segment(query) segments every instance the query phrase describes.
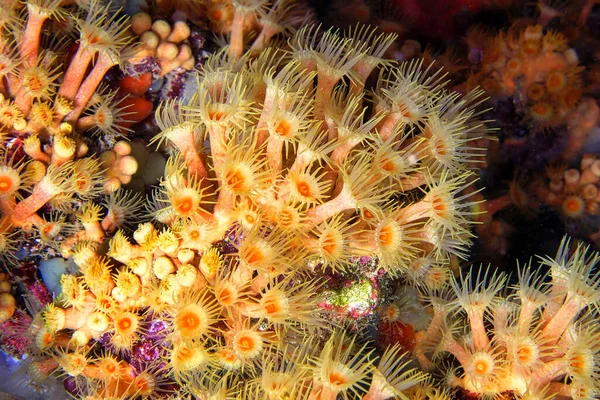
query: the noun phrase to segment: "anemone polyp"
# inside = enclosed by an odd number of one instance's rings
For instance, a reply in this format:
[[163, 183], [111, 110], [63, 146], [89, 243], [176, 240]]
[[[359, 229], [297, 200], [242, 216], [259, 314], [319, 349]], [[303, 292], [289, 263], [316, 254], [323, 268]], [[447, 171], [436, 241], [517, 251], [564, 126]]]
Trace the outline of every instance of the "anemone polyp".
[[139, 336], [138, 334], [141, 330], [140, 321], [140, 316], [132, 312], [126, 312], [118, 311], [113, 314], [114, 329], [114, 333], [111, 339], [111, 344], [120, 350], [130, 350], [134, 343], [138, 340]]
[[539, 123], [543, 123], [547, 122], [552, 119], [554, 115], [554, 111], [552, 106], [548, 103], [541, 101], [536, 103], [530, 107], [530, 114], [534, 121]]
[[570, 218], [580, 218], [584, 214], [585, 210], [585, 204], [584, 200], [580, 197], [576, 195], [570, 195], [564, 199], [561, 205], [561, 209], [564, 215]]
[[19, 172], [13, 168], [5, 165], [1, 165], [0, 168], [0, 197], [7, 196], [12, 194], [16, 192], [19, 188], [21, 184], [21, 178]]
[[556, 93], [562, 91], [566, 87], [567, 83], [567, 79], [564, 73], [560, 71], [553, 71], [547, 76], [545, 84], [547, 89], [549, 93]]
[[477, 352], [471, 355], [468, 364], [464, 366], [467, 373], [474, 379], [481, 379], [488, 378], [493, 375], [496, 369], [496, 362], [493, 356], [487, 352], [480, 351], [482, 352]]
[[243, 360], [257, 358], [261, 353], [264, 346], [264, 341], [260, 333], [252, 329], [242, 329], [237, 331], [233, 338], [232, 345], [233, 349], [238, 357]]
[[209, 314], [206, 308], [201, 304], [192, 303], [184, 306], [177, 311], [174, 317], [174, 330], [179, 337], [184, 340], [189, 340], [198, 338], [207, 333], [211, 322]]
[[171, 353], [171, 364], [176, 372], [182, 372], [194, 370], [205, 364], [209, 359], [209, 355], [201, 345], [181, 343], [175, 345]]

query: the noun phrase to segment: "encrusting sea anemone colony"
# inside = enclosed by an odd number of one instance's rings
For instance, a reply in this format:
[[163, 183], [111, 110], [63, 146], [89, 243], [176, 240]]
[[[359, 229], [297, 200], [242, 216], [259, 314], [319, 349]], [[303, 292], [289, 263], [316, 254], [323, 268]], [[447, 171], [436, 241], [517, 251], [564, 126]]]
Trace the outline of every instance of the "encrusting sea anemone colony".
[[[482, 90], [463, 95], [446, 89], [443, 73], [416, 61], [399, 65], [382, 57], [396, 37], [361, 25], [342, 31], [310, 25], [297, 29], [300, 2], [290, 0], [205, 1], [205, 8], [230, 16], [229, 43], [207, 58], [194, 74], [193, 96], [163, 101], [154, 115], [159, 131], [149, 144], [169, 153], [161, 181], [148, 196], [143, 214], [139, 196], [127, 195], [119, 187], [128, 183], [138, 166], [127, 141], [108, 140], [101, 156], [87, 155], [90, 129], [113, 138], [129, 134], [127, 98], [101, 87], [111, 69], [138, 52], [126, 18], [93, 0], [86, 6], [67, 5], [59, 0], [32, 0], [26, 3], [3, 2], [1, 72], [2, 165], [0, 169], [1, 247], [11, 274], [20, 262], [13, 254], [22, 234], [36, 230], [42, 242], [72, 263], [72, 271], [61, 276], [58, 294], [48, 305], [26, 298], [18, 307], [28, 306], [31, 317], [18, 310], [4, 274], [0, 283], [3, 321], [20, 314], [22, 323], [10, 325], [25, 348], [22, 355], [30, 384], [49, 397], [47, 382], [58, 379], [74, 398], [315, 399], [451, 398], [451, 387], [491, 398], [509, 392], [519, 397], [544, 398], [555, 394], [590, 399], [598, 390], [598, 331], [594, 324], [598, 297], [597, 257], [580, 246], [570, 258], [565, 243], [556, 258], [542, 262], [551, 270], [551, 283], [524, 267], [512, 295], [501, 296], [507, 278], [488, 273], [456, 278], [447, 266], [451, 258], [466, 258], [478, 205], [464, 190], [473, 181], [469, 167], [483, 152], [473, 144], [489, 133], [487, 122], [481, 119]], [[323, 287], [365, 258], [373, 261], [380, 276], [406, 279], [422, 293], [421, 313], [431, 316], [428, 328], [416, 333], [413, 361], [398, 342], [376, 352], [373, 344], [349, 330], [324, 307]], [[54, 28], [75, 35], [76, 49], [51, 40]], [[418, 369], [418, 362], [424, 370], [445, 369], [443, 383]], [[386, 318], [395, 320], [391, 304]]]

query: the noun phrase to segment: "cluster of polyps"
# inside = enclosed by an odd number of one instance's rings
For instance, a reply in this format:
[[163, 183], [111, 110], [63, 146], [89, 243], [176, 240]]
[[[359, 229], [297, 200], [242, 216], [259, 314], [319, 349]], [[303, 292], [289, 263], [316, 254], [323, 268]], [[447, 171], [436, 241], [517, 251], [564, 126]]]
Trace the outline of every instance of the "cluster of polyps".
[[[118, 164], [104, 165], [98, 156], [88, 156], [88, 146], [83, 132], [94, 130], [112, 136], [126, 133], [120, 126], [127, 114], [113, 93], [100, 93], [99, 86], [107, 71], [120, 62], [121, 56], [132, 40], [127, 33], [127, 17], [119, 18], [117, 13], [108, 18], [109, 9], [92, 0], [86, 9], [76, 6], [62, 7], [60, 1], [32, 0], [24, 4], [14, 1], [2, 2], [0, 53], [0, 206], [2, 214], [0, 225], [0, 253], [7, 255], [15, 252], [13, 233], [20, 229], [40, 232], [42, 241], [51, 242], [68, 226], [63, 217], [55, 213], [41, 217], [38, 211], [47, 204], [55, 211], [74, 212], [80, 202], [90, 200], [106, 189], [116, 189], [128, 181], [137, 168], [135, 158], [125, 154]], [[64, 29], [78, 35], [78, 47], [68, 64], [60, 60], [74, 42], [52, 40], [54, 29]], [[105, 167], [109, 168], [114, 182], [105, 186]]]
[[[35, 364], [37, 372], [64, 371], [95, 395], [157, 395], [166, 390], [205, 395], [231, 393], [240, 380], [245, 381], [243, 398], [337, 398], [363, 394], [372, 399], [387, 399], [426, 377], [408, 372], [397, 358], [399, 347], [390, 348], [375, 367], [368, 351], [340, 333], [328, 334], [329, 324], [318, 312], [320, 271], [342, 271], [353, 255], [376, 256], [382, 269], [395, 276], [417, 265], [411, 276], [424, 284], [443, 285], [443, 279], [428, 278], [430, 270], [453, 254], [463, 255], [469, 240], [470, 212], [467, 197], [459, 194], [470, 176], [465, 165], [478, 152], [468, 144], [486, 131], [474, 111], [479, 93], [463, 96], [445, 91], [439, 74], [420, 70], [420, 63], [397, 66], [380, 58], [394, 37], [365, 28], [352, 29], [347, 36], [309, 26], [291, 37], [288, 49], [268, 48], [255, 58], [239, 57], [225, 49], [209, 59], [199, 77], [197, 94], [187, 103], [169, 101], [156, 112], [161, 132], [154, 140], [169, 143], [175, 153], [166, 165], [163, 181], [153, 194], [149, 207], [156, 222], [138, 225], [132, 240], [120, 231], [110, 241], [106, 257], [87, 240], [75, 244], [72, 254], [82, 274], [63, 278], [61, 299], [43, 312], [44, 325], [35, 334], [46, 358]], [[150, 343], [160, 343], [157, 359], [140, 364], [136, 355]], [[92, 358], [89, 348], [98, 341], [107, 348], [101, 358]], [[380, 69], [376, 86], [367, 90], [365, 82], [375, 69]], [[329, 338], [321, 351], [312, 341], [316, 333]], [[102, 375], [96, 372], [105, 362], [120, 373]], [[65, 348], [59, 343], [66, 333], [78, 347]], [[160, 358], [167, 360], [168, 370], [159, 371]]]
[[597, 323], [597, 308], [600, 300], [598, 264], [600, 257], [581, 244], [570, 254], [569, 240], [564, 239], [555, 258], [541, 258], [541, 270], [549, 269], [551, 280], [546, 280], [543, 272], [534, 272], [530, 266], [520, 270], [517, 283], [509, 293], [503, 292], [507, 280], [506, 276], [486, 273], [470, 274], [464, 279], [454, 280], [450, 290], [431, 292], [427, 297], [434, 310], [432, 323], [427, 330], [417, 335], [417, 353], [424, 369], [431, 368], [430, 358], [442, 358], [449, 353], [456, 358], [462, 371], [454, 370], [447, 371], [446, 382], [455, 387], [460, 387], [474, 394], [493, 397], [510, 392], [522, 397], [545, 398], [556, 396], [571, 397], [575, 399], [594, 398], [600, 389], [599, 370], [600, 333]]
[[487, 93], [496, 98], [503, 96], [517, 96], [527, 109], [527, 116], [536, 126], [555, 126], [566, 122], [581, 98], [582, 93], [581, 82], [581, 72], [584, 68], [577, 65], [579, 61], [574, 50], [568, 46], [567, 38], [563, 34], [550, 31], [543, 33], [541, 25], [527, 27], [521, 31], [515, 28], [490, 38], [483, 50], [483, 58], [479, 73], [470, 77], [469, 86], [481, 86]]

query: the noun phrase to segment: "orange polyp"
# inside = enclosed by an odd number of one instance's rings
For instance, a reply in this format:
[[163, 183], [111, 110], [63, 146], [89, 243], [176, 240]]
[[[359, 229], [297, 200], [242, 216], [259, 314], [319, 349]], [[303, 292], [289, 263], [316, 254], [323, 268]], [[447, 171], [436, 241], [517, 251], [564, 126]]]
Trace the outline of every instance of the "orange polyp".
[[389, 227], [390, 226], [386, 226], [380, 231], [379, 236], [379, 240], [384, 246], [388, 246], [392, 244], [393, 234], [393, 233]]
[[52, 224], [46, 224], [42, 230], [42, 233], [46, 235], [47, 235], [52, 232], [54, 228]]
[[132, 323], [130, 319], [128, 318], [124, 318], [119, 321], [118, 320], [118, 325], [121, 330], [125, 331], [129, 329], [131, 327]]
[[196, 314], [192, 312], [188, 312], [182, 316], [178, 316], [178, 326], [181, 328], [188, 330], [192, 330], [197, 329], [198, 326], [200, 326], [200, 319], [197, 314]]
[[271, 315], [276, 313], [282, 309], [280, 308], [277, 302], [278, 301], [271, 300], [266, 303], [264, 307], [267, 313]]
[[334, 254], [338, 246], [337, 245], [335, 238], [328, 236], [328, 237], [324, 239], [321, 246], [323, 250], [329, 254]]
[[136, 393], [142, 395], [149, 395], [153, 393], [155, 385], [154, 380], [149, 374], [144, 372], [136, 377], [135, 382], [134, 380], [134, 385], [136, 389]]
[[239, 170], [236, 169], [228, 172], [226, 177], [226, 181], [229, 186], [234, 190], [239, 190], [243, 189], [245, 180], [244, 177], [243, 173]]
[[224, 349], [222, 354], [224, 358], [228, 363], [232, 363], [236, 361], [236, 357], [234, 353], [228, 349]]
[[346, 380], [343, 374], [336, 372], [331, 372], [329, 375], [329, 380], [332, 385], [338, 385], [336, 386], [342, 385], [346, 383]]
[[276, 133], [278, 133], [280, 136], [287, 137], [290, 135], [291, 131], [291, 124], [285, 120], [281, 120], [277, 125], [275, 129]]
[[238, 339], [238, 347], [241, 351], [246, 352], [248, 352], [252, 350], [255, 346], [253, 339], [247, 336], [241, 337], [243, 338]]
[[448, 154], [448, 149], [445, 142], [442, 140], [437, 140], [435, 144], [435, 149], [437, 154], [441, 156], [444, 156]]
[[10, 191], [13, 187], [13, 183], [10, 177], [5, 176], [1, 176], [0, 179], [0, 193], [4, 192], [5, 193]]
[[38, 91], [42, 89], [43, 88], [43, 84], [39, 78], [40, 77], [38, 77], [34, 75], [29, 78], [27, 82], [27, 87], [32, 91]]
[[475, 371], [479, 374], [485, 374], [488, 369], [488, 365], [484, 362], [479, 361], [475, 366]]
[[495, 80], [491, 79], [486, 79], [483, 83], [482, 85], [484, 90], [487, 92], [494, 92], [497, 86]]
[[395, 169], [395, 165], [392, 160], [387, 159], [383, 159], [385, 160], [382, 160], [382, 169], [386, 170], [384, 171], [393, 172]]
[[225, 113], [221, 111], [209, 111], [208, 114], [210, 120], [214, 121], [218, 121], [222, 120], [225, 115]]
[[508, 69], [514, 72], [515, 71], [517, 71], [520, 67], [521, 64], [520, 61], [513, 59], [511, 59], [507, 64]]
[[584, 203], [582, 199], [577, 196], [570, 196], [565, 199], [562, 205], [563, 212], [569, 217], [574, 218], [580, 217], [584, 211]]
[[209, 19], [213, 20], [214, 21], [218, 21], [222, 19], [224, 14], [221, 9], [216, 9], [210, 13]]
[[103, 310], [107, 310], [107, 311], [111, 310], [112, 306], [113, 306], [111, 302], [107, 299], [100, 299], [99, 302], [99, 304]]
[[256, 263], [260, 262], [264, 260], [265, 256], [261, 249], [257, 247], [252, 247], [254, 248], [249, 249], [247, 255], [248, 253], [248, 258], [247, 256], [246, 261], [250, 264]]
[[297, 189], [300, 194], [305, 197], [309, 197], [311, 194], [310, 185], [305, 182], [301, 182], [297, 184]]
[[95, 115], [95, 117], [97, 125], [103, 126], [110, 125], [106, 123], [109, 118], [107, 114], [101, 110], [98, 110]]
[[432, 202], [432, 208], [435, 213], [439, 216], [441, 216], [447, 211], [447, 207], [444, 201], [438, 197], [436, 197]]
[[387, 307], [386, 311], [387, 317], [388, 320], [393, 321], [397, 320], [398, 316], [398, 311], [396, 307], [392, 306], [388, 307]]
[[579, 355], [574, 357], [569, 361], [569, 365], [576, 373], [580, 373], [584, 372], [584, 370], [586, 363], [582, 356], [580, 355]]
[[566, 80], [564, 75], [562, 73], [558, 72], [554, 72], [549, 75], [546, 81], [546, 86], [549, 92], [556, 92], [564, 88], [566, 84]]
[[294, 219], [292, 213], [286, 210], [285, 210], [281, 212], [280, 211], [279, 217], [281, 226], [289, 226], [293, 223]]
[[534, 104], [531, 108], [532, 116], [535, 120], [539, 122], [543, 122], [547, 121], [552, 118], [553, 114], [552, 107], [546, 103], [541, 102]]
[[219, 296], [221, 302], [227, 304], [232, 298], [232, 294], [229, 289], [225, 288], [224, 288], [220, 291]]
[[41, 342], [44, 349], [53, 343], [53, 335], [49, 332], [45, 331], [41, 338]]
[[177, 354], [176, 356], [179, 361], [182, 361], [189, 360], [193, 354], [189, 349], [185, 347], [182, 347], [178, 349]]
[[527, 347], [524, 347], [517, 350], [517, 356], [520, 361], [525, 362], [530, 360], [532, 355], [531, 353], [531, 349]]
[[188, 198], [180, 199], [181, 200], [174, 202], [174, 207], [178, 212], [183, 213], [187, 213], [191, 211], [193, 207], [193, 203], [192, 199]]

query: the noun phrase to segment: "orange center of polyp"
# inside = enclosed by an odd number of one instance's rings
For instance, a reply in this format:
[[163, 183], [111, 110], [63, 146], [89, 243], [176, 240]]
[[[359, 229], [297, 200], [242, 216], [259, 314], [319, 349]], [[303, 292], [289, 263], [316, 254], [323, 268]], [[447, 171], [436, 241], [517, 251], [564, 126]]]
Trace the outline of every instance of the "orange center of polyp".
[[245, 336], [241, 338], [240, 338], [238, 342], [238, 347], [241, 351], [246, 352], [252, 350], [254, 346], [254, 341], [249, 337]]
[[88, 185], [88, 180], [82, 177], [79, 177], [81, 178], [75, 180], [77, 188], [82, 189], [86, 188]]
[[280, 136], [286, 137], [290, 135], [291, 131], [291, 124], [290, 124], [286, 121], [280, 121], [275, 130]]
[[535, 47], [534, 49], [533, 45], [526, 45], [523, 50], [524, 54], [529, 55], [531, 55], [535, 53]]
[[10, 178], [6, 177], [0, 177], [0, 192], [8, 192], [12, 187], [12, 181]]
[[97, 112], [95, 115], [95, 117], [97, 125], [101, 125], [102, 126], [106, 125], [106, 119], [107, 121], [106, 114], [103, 112]]
[[574, 197], [569, 197], [565, 202], [564, 207], [567, 213], [574, 215], [578, 214], [581, 210], [582, 206], [581, 202], [578, 198]]
[[47, 346], [51, 344], [53, 340], [53, 336], [49, 333], [45, 333], [42, 338], [42, 342], [44, 346]]
[[337, 247], [335, 238], [334, 238], [330, 236], [323, 240], [322, 247], [323, 250], [329, 254], [333, 254], [335, 251]]
[[443, 156], [447, 155], [448, 150], [446, 144], [443, 140], [437, 140], [435, 144], [436, 153], [441, 156]]
[[432, 207], [435, 213], [439, 216], [441, 216], [447, 209], [445, 202], [441, 199], [436, 197], [433, 201]]
[[28, 88], [32, 91], [38, 91], [42, 89], [43, 85], [39, 77], [35, 76], [31, 76], [28, 81]]
[[273, 314], [279, 311], [280, 309], [277, 302], [275, 301], [270, 301], [266, 303], [264, 308], [268, 314]]
[[562, 82], [561, 76], [555, 75], [551, 77], [549, 81], [549, 85], [552, 87], [557, 87], [561, 86]]
[[211, 111], [213, 112], [209, 112], [209, 119], [213, 121], [219, 121], [223, 118], [225, 114], [223, 112], [219, 111]]
[[307, 183], [303, 182], [302, 182], [297, 185], [297, 189], [299, 193], [303, 196], [308, 197], [310, 194], [310, 187]]
[[231, 298], [231, 292], [227, 289], [223, 289], [220, 294], [220, 298], [223, 303], [228, 303]]
[[575, 372], [584, 372], [582, 371], [585, 365], [585, 361], [583, 360], [581, 356], [576, 356], [572, 358], [571, 359], [569, 365], [574, 371]]
[[111, 308], [111, 303], [107, 300], [101, 300], [99, 303], [100, 307], [107, 310]]
[[386, 159], [385, 159], [381, 161], [383, 162], [382, 168], [386, 171], [391, 172], [395, 170], [395, 166], [392, 160]]
[[151, 392], [152, 391], [152, 387], [151, 383], [147, 377], [143, 376], [138, 376], [138, 379], [136, 385], [137, 389], [140, 394], [147, 394]]
[[94, 44], [102, 43], [102, 41], [103, 41], [101, 37], [96, 35], [89, 35], [87, 39], [88, 43], [93, 45]]
[[194, 313], [187, 313], [183, 315], [182, 315], [180, 319], [180, 324], [179, 324], [182, 329], [192, 330], [197, 328], [200, 324], [200, 320], [198, 316]]
[[517, 352], [517, 356], [519, 360], [523, 362], [528, 361], [531, 357], [531, 350], [527, 347], [522, 347], [524, 348], [520, 348]]
[[329, 380], [331, 384], [336, 385], [343, 385], [346, 381], [343, 375], [339, 373], [335, 372], [333, 372], [329, 374]]
[[390, 245], [392, 240], [391, 240], [393, 236], [391, 230], [392, 229], [388, 226], [382, 228], [379, 237], [380, 242], [385, 246], [386, 246]]
[[130, 328], [132, 324], [131, 320], [128, 318], [124, 318], [119, 321], [119, 328], [124, 331]]
[[236, 358], [235, 359], [235, 354], [229, 351], [225, 351], [223, 355], [226, 361], [230, 363], [234, 362]]
[[478, 362], [477, 364], [476, 362], [475, 369], [476, 373], [480, 374], [484, 374], [487, 372], [488, 368], [488, 367], [487, 363], [483, 362]]
[[243, 188], [244, 178], [241, 172], [237, 170], [233, 170], [235, 171], [230, 171], [230, 172], [227, 176], [227, 183], [231, 188], [235, 190], [239, 190]]
[[188, 198], [184, 198], [184, 199], [179, 200], [177, 204], [176, 205], [176, 209], [181, 213], [188, 213], [193, 208], [193, 204], [192, 200]]
[[210, 19], [214, 21], [219, 21], [223, 18], [223, 14], [222, 10], [218, 9], [213, 11], [210, 13]]
[[192, 353], [191, 352], [188, 348], [182, 347], [184, 348], [180, 348], [178, 352], [178, 359], [182, 360], [189, 359]]
[[265, 257], [263, 253], [259, 248], [255, 247], [254, 247], [250, 249], [249, 249], [248, 253], [247, 262], [250, 263], [254, 263], [262, 261]]

